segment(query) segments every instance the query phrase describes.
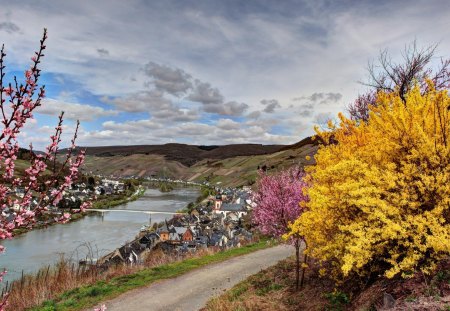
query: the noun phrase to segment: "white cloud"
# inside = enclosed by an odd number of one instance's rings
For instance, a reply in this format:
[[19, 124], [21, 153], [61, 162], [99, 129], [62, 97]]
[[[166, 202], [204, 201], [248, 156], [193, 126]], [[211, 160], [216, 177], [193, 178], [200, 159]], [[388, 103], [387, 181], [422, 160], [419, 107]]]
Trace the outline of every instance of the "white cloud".
[[216, 125], [217, 125], [218, 128], [224, 130], [235, 130], [240, 128], [241, 127], [240, 123], [234, 121], [230, 119], [219, 119]]
[[119, 112], [115, 110], [106, 110], [100, 107], [93, 106], [85, 104], [71, 103], [63, 101], [52, 99], [43, 99], [41, 107], [37, 108], [36, 112], [53, 116], [58, 116], [64, 110], [64, 118], [68, 119], [84, 121], [92, 121], [100, 117], [116, 116]]

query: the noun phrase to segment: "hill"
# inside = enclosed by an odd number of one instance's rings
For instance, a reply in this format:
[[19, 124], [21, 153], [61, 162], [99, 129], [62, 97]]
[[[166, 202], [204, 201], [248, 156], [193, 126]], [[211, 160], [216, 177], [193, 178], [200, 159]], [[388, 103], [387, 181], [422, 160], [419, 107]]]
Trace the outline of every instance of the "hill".
[[289, 146], [277, 145], [268, 145], [247, 144], [216, 146], [196, 146], [180, 144], [153, 145], [143, 146], [124, 146], [88, 147], [84, 170], [88, 173], [126, 177], [132, 176], [139, 177], [163, 177], [195, 181], [207, 181], [213, 184], [219, 184], [223, 186], [234, 186], [251, 185], [255, 182], [258, 169], [279, 170], [296, 164], [301, 166], [313, 164], [313, 159], [306, 160], [306, 156], [313, 156], [317, 150], [318, 144], [309, 137], [297, 143]]
[[169, 161], [176, 161], [186, 166], [191, 166], [200, 161], [206, 159], [223, 159], [238, 156], [246, 156], [268, 154], [278, 151], [286, 146], [282, 145], [241, 144], [217, 146], [202, 146], [182, 144], [172, 143], [161, 145], [141, 145], [119, 146], [84, 147], [78, 147], [81, 149], [86, 149], [86, 155], [101, 157], [126, 156], [138, 154], [151, 155], [160, 155]]

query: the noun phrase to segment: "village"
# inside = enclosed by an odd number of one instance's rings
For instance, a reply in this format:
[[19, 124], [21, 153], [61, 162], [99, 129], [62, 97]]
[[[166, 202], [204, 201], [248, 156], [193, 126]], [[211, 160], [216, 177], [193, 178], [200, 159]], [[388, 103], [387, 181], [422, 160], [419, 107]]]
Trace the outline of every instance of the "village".
[[[95, 202], [112, 200], [114, 198], [125, 197], [129, 198], [139, 192], [140, 188], [133, 185], [126, 181], [124, 182], [113, 178], [95, 177], [100, 181], [96, 182], [94, 177], [86, 178], [86, 182], [80, 182], [72, 184], [70, 188], [63, 191], [61, 199], [56, 206], [49, 205], [46, 210], [36, 221], [35, 228], [39, 228], [47, 226], [57, 222], [56, 219], [66, 211], [79, 209], [83, 202]], [[8, 219], [13, 219], [20, 208], [24, 208], [19, 205], [20, 200], [24, 198], [26, 190], [24, 187], [16, 187], [6, 194], [11, 198], [14, 203], [8, 208], [2, 210], [2, 216]], [[38, 204], [38, 197], [32, 196], [29, 206], [25, 207], [28, 211], [33, 211]], [[47, 200], [51, 197], [51, 192], [57, 189], [48, 189], [47, 194], [48, 195], [42, 199]], [[76, 219], [82, 216], [80, 214], [74, 214], [71, 218]], [[20, 229], [17, 233], [27, 232], [27, 230]], [[74, 217], [76, 215], [79, 217]]]
[[154, 249], [161, 248], [165, 253], [174, 254], [184, 254], [211, 247], [223, 249], [238, 247], [252, 240], [252, 233], [245, 228], [245, 218], [253, 206], [250, 189], [246, 187], [242, 189], [225, 189], [215, 188], [215, 194], [208, 197], [187, 213], [181, 213], [164, 222], [142, 229], [135, 239], [103, 257], [97, 261], [97, 265], [107, 266], [121, 263], [134, 264], [143, 262], [150, 255]]

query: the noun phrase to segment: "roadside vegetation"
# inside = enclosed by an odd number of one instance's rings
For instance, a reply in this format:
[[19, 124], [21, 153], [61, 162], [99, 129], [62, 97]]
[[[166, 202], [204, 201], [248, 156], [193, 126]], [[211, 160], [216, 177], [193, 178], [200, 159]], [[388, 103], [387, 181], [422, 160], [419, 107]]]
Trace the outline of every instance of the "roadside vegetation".
[[[362, 291], [358, 290], [361, 286], [358, 279], [348, 279], [337, 288], [334, 279], [329, 276], [321, 276], [318, 265], [311, 263], [305, 277], [305, 285], [299, 290], [295, 289], [295, 273], [292, 268], [295, 264], [295, 258], [290, 258], [280, 262], [276, 265], [262, 271], [239, 283], [222, 295], [211, 299], [201, 311], [295, 311], [299, 310], [310, 311], [325, 311], [362, 310], [370, 311], [385, 310], [390, 306], [392, 311], [401, 311], [405, 310], [418, 311], [447, 311], [450, 306], [449, 298], [442, 297], [442, 291], [448, 290], [450, 279], [450, 261], [442, 263], [435, 272], [428, 276], [418, 273], [408, 279], [404, 279], [400, 276], [393, 279], [381, 278], [368, 286]], [[396, 297], [395, 301], [392, 297]]]
[[[398, 308], [396, 310], [450, 310], [450, 184], [450, 60], [443, 60], [438, 68], [430, 67], [435, 47], [419, 50], [414, 43], [404, 51], [404, 64], [393, 63], [385, 51], [381, 53], [378, 66], [369, 66], [369, 85], [374, 90], [360, 97], [349, 107], [350, 118], [341, 113], [335, 121], [329, 120], [326, 129], [316, 128], [316, 140], [321, 144], [314, 157], [315, 165], [306, 167], [304, 176], [298, 176], [304, 183], [302, 194], [307, 198], [296, 199], [302, 212], [289, 225], [284, 239], [301, 238], [305, 243], [304, 258], [310, 258], [302, 264], [306, 271], [305, 287], [296, 292], [287, 280], [298, 279], [298, 272], [292, 277], [293, 267], [298, 266], [298, 256], [295, 264], [287, 261], [274, 268], [277, 272], [263, 272], [240, 284], [224, 296], [209, 303], [208, 310], [378, 310]], [[280, 187], [280, 183], [264, 184], [264, 179], [277, 178], [264, 176], [259, 181], [260, 192], [273, 196], [266, 201], [282, 203], [277, 211], [286, 218], [286, 209], [293, 195], [287, 185]], [[283, 221], [269, 221], [274, 217], [263, 200], [253, 221], [263, 230], [271, 224], [278, 230], [284, 227]], [[275, 231], [271, 234], [275, 237], [280, 233]]]
[[265, 238], [245, 246], [222, 251], [217, 248], [209, 248], [203, 251], [183, 256], [168, 255], [161, 251], [155, 251], [143, 265], [118, 265], [105, 270], [99, 266], [79, 266], [62, 259], [57, 266], [44, 268], [35, 275], [26, 275], [20, 280], [15, 281], [11, 286], [8, 304], [9, 310], [43, 310], [47, 311], [80, 310], [93, 306], [104, 300], [112, 298], [126, 291], [153, 283], [155, 281], [174, 277], [206, 265], [219, 262], [272, 246], [274, 244]]

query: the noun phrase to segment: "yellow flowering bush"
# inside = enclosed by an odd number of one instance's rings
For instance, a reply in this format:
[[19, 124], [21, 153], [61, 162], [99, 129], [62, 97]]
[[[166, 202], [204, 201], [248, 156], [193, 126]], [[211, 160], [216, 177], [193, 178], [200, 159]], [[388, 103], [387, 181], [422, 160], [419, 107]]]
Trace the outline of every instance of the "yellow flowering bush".
[[407, 275], [414, 271], [420, 270], [426, 273], [435, 266], [436, 262], [450, 254], [450, 110], [450, 100], [446, 91], [436, 91], [430, 83], [431, 90], [422, 96], [417, 86], [407, 93], [406, 103], [395, 93], [378, 93], [377, 107], [370, 107], [368, 123], [357, 123], [339, 114], [340, 124], [329, 124], [330, 131], [316, 131], [325, 144], [320, 147], [315, 157], [316, 165], [309, 168], [311, 187], [306, 190], [310, 200], [307, 204], [308, 210], [301, 215], [291, 227], [291, 233], [305, 236], [310, 254], [320, 260], [332, 263], [332, 271], [336, 276], [356, 273], [360, 275], [383, 274], [389, 278], [399, 274]]

